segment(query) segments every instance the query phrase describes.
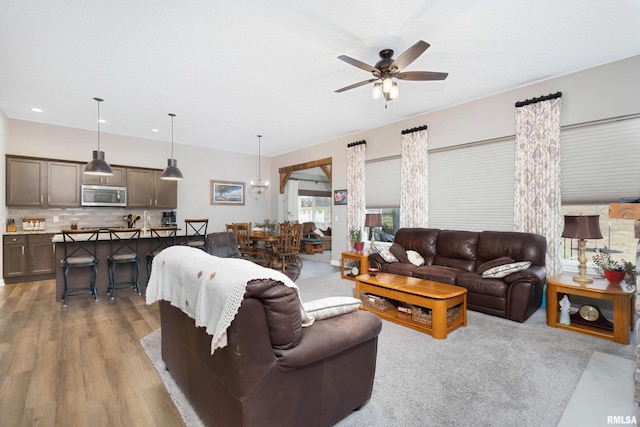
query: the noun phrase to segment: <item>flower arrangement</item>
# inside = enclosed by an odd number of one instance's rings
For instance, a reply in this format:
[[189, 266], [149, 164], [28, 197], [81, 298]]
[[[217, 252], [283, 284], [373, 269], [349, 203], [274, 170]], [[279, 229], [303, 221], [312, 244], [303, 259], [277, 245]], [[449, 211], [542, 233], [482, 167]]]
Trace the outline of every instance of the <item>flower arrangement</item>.
[[600, 251], [592, 258], [596, 267], [595, 269], [598, 274], [604, 277], [604, 271], [613, 271], [624, 272], [626, 273], [625, 282], [630, 285], [635, 285], [637, 273], [634, 263], [625, 260], [621, 258], [619, 261], [614, 260], [609, 252], [605, 249]]

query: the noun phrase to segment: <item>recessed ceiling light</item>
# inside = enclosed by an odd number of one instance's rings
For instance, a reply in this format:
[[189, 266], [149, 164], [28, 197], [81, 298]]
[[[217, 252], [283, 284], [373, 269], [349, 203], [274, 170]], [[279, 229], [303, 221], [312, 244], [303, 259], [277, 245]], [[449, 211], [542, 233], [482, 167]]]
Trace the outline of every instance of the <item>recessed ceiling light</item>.
[[35, 107], [34, 107], [30, 109], [34, 112], [38, 112], [39, 113], [43, 112], [43, 110], [39, 108]]
[[102, 119], [98, 119], [98, 122], [103, 124], [106, 123], [106, 120]]
[[151, 131], [154, 132], [159, 132], [159, 129], [155, 128], [152, 128]]

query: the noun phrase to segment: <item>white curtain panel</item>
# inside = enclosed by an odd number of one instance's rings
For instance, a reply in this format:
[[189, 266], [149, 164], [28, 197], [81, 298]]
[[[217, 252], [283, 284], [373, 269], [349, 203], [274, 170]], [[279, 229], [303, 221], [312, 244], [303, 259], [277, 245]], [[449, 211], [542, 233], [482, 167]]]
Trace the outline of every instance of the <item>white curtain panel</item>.
[[293, 222], [298, 221], [298, 195], [299, 183], [297, 180], [293, 180], [289, 179], [287, 183], [286, 190], [286, 200], [284, 204], [285, 209], [286, 213], [285, 217], [286, 221]]
[[400, 227], [428, 227], [428, 156], [427, 129], [402, 134], [401, 143], [401, 165], [400, 208]]
[[347, 150], [347, 188], [348, 192], [347, 215], [347, 231], [348, 247], [351, 248], [353, 243], [351, 240], [349, 230], [353, 228], [364, 230], [366, 199], [365, 174], [365, 155], [366, 145], [363, 141], [362, 143], [349, 144]]
[[545, 236], [547, 240], [546, 267], [548, 276], [560, 273], [562, 269], [560, 254], [563, 219], [561, 212], [560, 177], [560, 117], [561, 97], [515, 108], [516, 126], [515, 191], [514, 200], [514, 231], [537, 233]]

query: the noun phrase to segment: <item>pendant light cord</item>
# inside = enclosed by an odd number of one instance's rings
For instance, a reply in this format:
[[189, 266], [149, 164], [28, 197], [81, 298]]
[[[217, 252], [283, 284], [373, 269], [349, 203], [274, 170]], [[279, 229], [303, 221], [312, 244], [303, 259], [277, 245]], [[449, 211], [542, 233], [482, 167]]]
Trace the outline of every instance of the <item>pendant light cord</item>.
[[98, 147], [98, 151], [100, 151], [100, 103], [104, 100], [100, 98], [94, 98], [95, 101], [97, 101], [97, 137]]
[[168, 113], [171, 118], [171, 158], [173, 161], [174, 157], [174, 133], [173, 135], [174, 129], [174, 118], [176, 115], [172, 113]]
[[258, 172], [259, 178], [258, 176], [258, 181], [261, 182], [261, 139], [262, 135], [257, 135], [259, 139], [259, 149], [258, 168]]

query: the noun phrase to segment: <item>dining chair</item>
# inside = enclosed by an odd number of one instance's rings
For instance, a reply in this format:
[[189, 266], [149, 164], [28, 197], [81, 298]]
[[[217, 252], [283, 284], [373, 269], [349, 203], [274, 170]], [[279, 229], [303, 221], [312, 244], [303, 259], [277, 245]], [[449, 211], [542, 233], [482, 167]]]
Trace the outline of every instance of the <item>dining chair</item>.
[[[67, 307], [67, 300], [69, 296], [85, 294], [91, 294], [96, 302], [98, 302], [98, 297], [96, 289], [96, 285], [97, 265], [99, 260], [97, 256], [97, 242], [100, 231], [99, 229], [87, 229], [83, 230], [61, 230], [63, 241], [64, 255], [61, 261], [61, 265], [64, 275], [64, 289], [62, 297], [63, 307]], [[80, 268], [85, 267], [90, 268], [89, 288], [69, 288], [69, 283], [68, 276], [70, 268]]]
[[150, 277], [152, 268], [153, 258], [163, 250], [176, 244], [177, 226], [160, 226], [158, 227], [150, 227], [151, 237], [151, 250], [146, 255], [146, 265], [148, 277]]
[[240, 249], [243, 258], [263, 266], [267, 266], [270, 260], [268, 259], [266, 251], [258, 249], [254, 246], [250, 236], [251, 230], [248, 223], [238, 223], [236, 226], [236, 235]]
[[[134, 289], [139, 296], [141, 293], [138, 282], [139, 270], [139, 255], [138, 251], [141, 228], [108, 228], [110, 243], [111, 253], [108, 259], [108, 268], [109, 284], [107, 294], [110, 295], [111, 300], [115, 300], [115, 295], [116, 289]], [[116, 266], [121, 264], [131, 264], [131, 280], [120, 282], [116, 281]]]
[[205, 250], [207, 229], [208, 225], [208, 219], [185, 219], [185, 245], [203, 250]]
[[302, 224], [285, 224], [280, 229], [280, 242], [274, 253], [281, 266], [283, 272], [290, 269], [294, 269], [297, 270], [294, 280], [300, 273], [302, 266], [302, 260], [300, 256], [300, 246], [302, 231]]

